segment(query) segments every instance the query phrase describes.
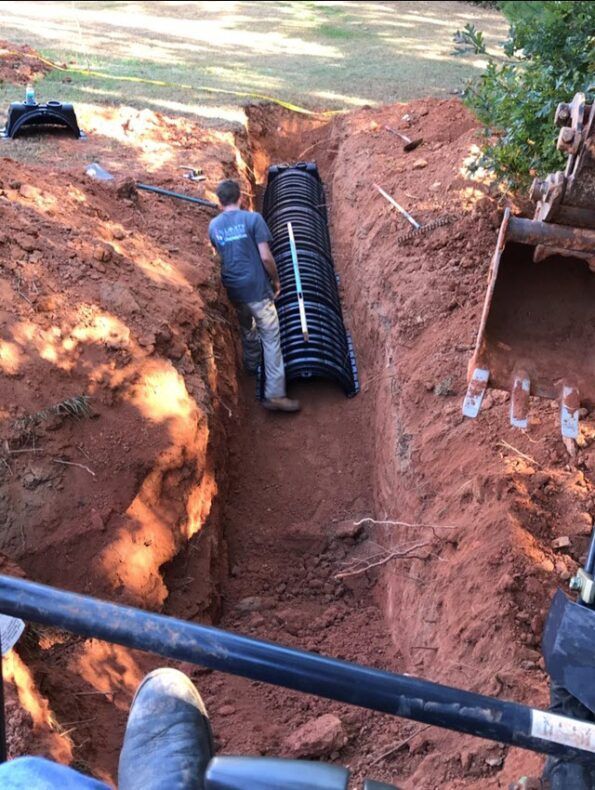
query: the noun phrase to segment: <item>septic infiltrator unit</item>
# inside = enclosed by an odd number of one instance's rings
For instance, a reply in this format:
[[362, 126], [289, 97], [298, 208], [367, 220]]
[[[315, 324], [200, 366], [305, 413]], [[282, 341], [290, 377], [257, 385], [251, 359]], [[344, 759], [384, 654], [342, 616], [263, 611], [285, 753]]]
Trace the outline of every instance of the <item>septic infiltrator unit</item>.
[[[359, 393], [359, 384], [352, 338], [345, 330], [338, 288], [338, 277], [335, 271], [331, 250], [325, 192], [315, 163], [299, 163], [291, 166], [277, 165], [269, 168], [267, 188], [264, 197], [263, 214], [273, 236], [271, 245], [281, 284], [281, 294], [276, 303], [280, 323], [281, 341], [287, 381], [314, 378], [330, 379], [338, 383], [349, 398]], [[296, 242], [292, 249], [291, 232]], [[300, 315], [300, 301], [303, 306]]]
[[25, 129], [35, 128], [39, 131], [47, 131], [52, 128], [61, 127], [70, 130], [75, 138], [79, 139], [85, 136], [79, 128], [75, 111], [72, 104], [53, 100], [42, 104], [37, 103], [32, 89], [28, 87], [25, 101], [11, 103], [9, 107], [6, 125], [0, 134], [5, 138], [15, 138]]

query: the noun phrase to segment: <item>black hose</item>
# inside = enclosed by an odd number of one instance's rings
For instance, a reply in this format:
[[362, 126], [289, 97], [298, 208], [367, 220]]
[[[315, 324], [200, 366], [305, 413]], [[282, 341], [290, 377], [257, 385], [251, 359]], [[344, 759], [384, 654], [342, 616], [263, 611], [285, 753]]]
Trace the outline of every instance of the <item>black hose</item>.
[[12, 577], [0, 575], [0, 611], [27, 621], [49, 625], [86, 637], [95, 638], [221, 671], [393, 715], [541, 752], [560, 756], [589, 765], [594, 765], [595, 724], [550, 714], [521, 704], [378, 669], [243, 636], [215, 628], [111, 603]]
[[162, 188], [144, 184], [136, 183], [137, 188], [143, 190], [170, 197], [194, 203], [203, 206], [216, 209], [219, 208], [218, 204], [208, 200], [187, 195]]

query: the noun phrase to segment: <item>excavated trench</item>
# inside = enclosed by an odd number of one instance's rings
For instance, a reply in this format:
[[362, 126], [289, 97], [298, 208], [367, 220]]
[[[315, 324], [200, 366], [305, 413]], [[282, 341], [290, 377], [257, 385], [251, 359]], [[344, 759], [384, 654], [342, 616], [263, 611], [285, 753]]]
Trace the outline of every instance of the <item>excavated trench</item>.
[[[463, 423], [459, 403], [484, 289], [484, 278], [499, 219], [495, 206], [461, 175], [461, 164], [476, 138], [473, 120], [455, 100], [408, 105], [412, 133], [424, 130], [424, 159], [415, 166], [382, 129], [404, 113], [404, 107], [369, 109], [331, 120], [309, 119], [264, 106], [247, 108], [247, 127], [221, 159], [221, 177], [240, 174], [258, 209], [268, 164], [315, 158], [326, 186], [335, 264], [340, 276], [345, 325], [353, 334], [363, 392], [351, 400], [330, 383], [312, 382], [291, 387], [304, 406], [298, 416], [268, 414], [256, 403], [254, 380], [234, 371], [233, 316], [210, 290], [207, 314], [223, 310], [205, 332], [195, 330], [197, 314], [181, 324], [187, 357], [173, 356], [196, 402], [214, 404], [198, 422], [202, 429], [168, 460], [139, 506], [150, 508], [156, 522], [176, 532], [176, 545], [160, 555], [147, 532], [129, 538], [142, 588], [127, 571], [126, 550], [119, 551], [109, 590], [79, 569], [67, 585], [59, 542], [51, 551], [55, 567], [44, 566], [42, 549], [21, 562], [30, 576], [90, 592], [136, 601], [184, 618], [218, 622], [223, 628], [354, 661], [542, 705], [547, 695], [537, 647], [550, 590], [577, 565], [592, 497], [588, 442], [572, 465], [548, 437], [556, 435], [555, 414], [534, 403], [531, 440], [509, 436], [504, 397], [489, 396], [482, 423]], [[218, 748], [225, 753], [283, 755], [320, 758], [349, 766], [358, 780], [366, 776], [412, 788], [498, 786], [514, 776], [539, 771], [539, 760], [524, 753], [269, 686], [185, 665], [203, 695], [213, 721]], [[84, 650], [66, 635], [41, 632], [23, 654], [74, 746], [75, 763], [101, 777], [113, 777], [131, 692], [140, 676], [158, 663], [155, 658], [90, 641]], [[417, 201], [421, 222], [448, 211], [461, 213], [456, 224], [397, 248], [395, 220], [370, 187], [375, 178], [396, 195]], [[551, 540], [579, 516], [573, 548], [564, 557], [551, 551]], [[121, 526], [108, 508], [90, 550], [100, 552], [105, 529]], [[173, 219], [181, 235], [192, 218], [187, 213]], [[186, 447], [200, 457], [200, 479]], [[170, 349], [176, 336], [154, 341]]]

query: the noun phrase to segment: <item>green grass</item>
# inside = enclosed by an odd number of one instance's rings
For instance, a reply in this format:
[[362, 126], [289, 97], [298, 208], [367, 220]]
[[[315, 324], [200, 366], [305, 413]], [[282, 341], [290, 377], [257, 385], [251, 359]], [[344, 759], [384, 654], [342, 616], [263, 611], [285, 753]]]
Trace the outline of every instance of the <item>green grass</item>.
[[345, 27], [340, 27], [329, 24], [321, 24], [316, 29], [317, 33], [328, 38], [337, 39], [350, 39], [358, 35], [355, 30]]
[[[138, 76], [172, 83], [266, 94], [313, 109], [341, 109], [431, 95], [449, 95], [482, 69], [484, 61], [473, 55], [462, 57], [453, 54], [452, 33], [470, 21], [485, 32], [489, 49], [505, 36], [506, 24], [501, 14], [461, 2], [277, 2], [139, 2], [0, 2], [3, 39], [31, 45], [55, 61], [100, 71], [112, 76]], [[87, 76], [72, 71], [66, 80], [62, 72], [52, 72], [37, 85], [38, 97], [90, 104], [122, 104], [196, 116], [214, 124], [233, 120], [245, 98]], [[22, 87], [0, 86], [3, 98], [9, 101], [24, 94]]]

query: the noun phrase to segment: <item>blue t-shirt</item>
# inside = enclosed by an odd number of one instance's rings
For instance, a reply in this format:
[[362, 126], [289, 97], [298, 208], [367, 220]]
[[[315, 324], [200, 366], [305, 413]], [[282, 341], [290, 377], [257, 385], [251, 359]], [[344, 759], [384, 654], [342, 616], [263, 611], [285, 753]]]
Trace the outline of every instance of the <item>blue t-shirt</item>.
[[273, 297], [273, 293], [269, 277], [263, 265], [257, 245], [262, 242], [270, 242], [272, 238], [269, 228], [259, 213], [238, 209], [223, 212], [211, 221], [209, 228], [209, 235], [211, 242], [221, 257], [221, 277], [230, 299], [235, 302], [254, 302]]

